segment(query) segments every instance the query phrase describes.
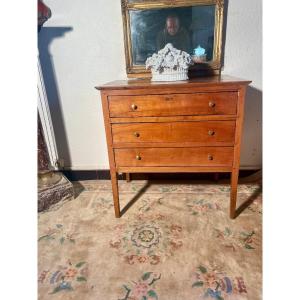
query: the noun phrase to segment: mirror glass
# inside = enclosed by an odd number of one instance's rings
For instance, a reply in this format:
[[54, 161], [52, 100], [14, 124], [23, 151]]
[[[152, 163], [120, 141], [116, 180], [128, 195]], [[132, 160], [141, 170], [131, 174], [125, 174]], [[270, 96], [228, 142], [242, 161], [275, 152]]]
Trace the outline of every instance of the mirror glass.
[[[196, 58], [201, 57], [201, 62], [208, 62], [213, 60], [214, 39], [215, 17], [215, 5], [200, 5], [196, 6], [190, 6], [171, 8], [166, 8], [142, 10], [129, 10], [130, 23], [131, 45], [131, 52], [133, 65], [144, 65], [147, 58], [162, 48], [168, 43], [172, 43], [175, 48], [185, 51]], [[197, 59], [193, 60], [197, 63]]]

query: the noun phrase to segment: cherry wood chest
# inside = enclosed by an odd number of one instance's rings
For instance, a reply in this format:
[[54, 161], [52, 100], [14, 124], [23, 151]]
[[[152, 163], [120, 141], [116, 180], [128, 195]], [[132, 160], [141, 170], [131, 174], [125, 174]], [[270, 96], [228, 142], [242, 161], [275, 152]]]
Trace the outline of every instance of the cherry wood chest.
[[123, 81], [114, 81], [98, 87], [101, 92], [102, 106], [104, 118], [109, 158], [115, 213], [116, 218], [121, 216], [119, 201], [117, 173], [176, 172], [231, 172], [230, 218], [235, 217], [240, 155], [240, 149], [244, 109], [244, 101], [247, 85], [251, 82], [227, 76], [212, 76], [185, 81], [171, 82], [152, 82], [148, 79], [142, 79]]

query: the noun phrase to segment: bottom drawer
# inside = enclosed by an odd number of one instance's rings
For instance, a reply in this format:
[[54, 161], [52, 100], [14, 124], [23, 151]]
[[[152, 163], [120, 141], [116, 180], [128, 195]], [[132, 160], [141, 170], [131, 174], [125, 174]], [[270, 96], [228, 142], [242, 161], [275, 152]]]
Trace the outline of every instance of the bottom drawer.
[[141, 148], [119, 149], [114, 149], [116, 166], [119, 167], [143, 167], [174, 166], [231, 166], [233, 159], [233, 147], [194, 147], [192, 148]]

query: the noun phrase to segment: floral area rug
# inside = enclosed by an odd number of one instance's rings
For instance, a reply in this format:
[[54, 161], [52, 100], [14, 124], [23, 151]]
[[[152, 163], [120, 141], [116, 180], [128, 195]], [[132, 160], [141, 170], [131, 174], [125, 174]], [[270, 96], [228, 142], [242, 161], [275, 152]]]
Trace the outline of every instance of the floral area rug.
[[110, 181], [83, 181], [74, 183], [76, 199], [61, 203], [38, 215], [39, 230], [38, 243], [38, 291], [40, 300], [56, 299], [97, 300], [194, 300], [198, 299], [237, 300], [254, 300], [261, 299], [261, 263], [262, 215], [261, 190], [258, 184], [239, 185], [238, 194], [238, 206], [245, 206], [235, 220], [229, 219], [229, 185], [208, 184], [175, 182], [171, 183], [163, 182], [133, 181], [129, 182], [119, 181], [121, 208], [131, 205], [119, 220], [114, 217], [112, 194]]

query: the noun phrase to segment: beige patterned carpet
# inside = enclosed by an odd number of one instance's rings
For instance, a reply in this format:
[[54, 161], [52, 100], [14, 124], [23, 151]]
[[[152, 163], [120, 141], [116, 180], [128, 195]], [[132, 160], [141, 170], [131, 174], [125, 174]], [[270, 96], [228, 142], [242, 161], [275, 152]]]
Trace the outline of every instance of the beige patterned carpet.
[[186, 300], [207, 299], [228, 300], [241, 299], [256, 300], [261, 299], [261, 235], [262, 217], [261, 190], [258, 184], [241, 184], [238, 191], [239, 205], [244, 204], [239, 216], [234, 220], [229, 219], [228, 213], [229, 197], [229, 185], [174, 182], [173, 183], [161, 182], [134, 181], [130, 182], [119, 181], [122, 208], [130, 201], [130, 206], [120, 220], [114, 218], [114, 214], [110, 181], [84, 181], [74, 183], [77, 197], [73, 200], [56, 205], [48, 211], [38, 214], [39, 231], [38, 244], [39, 252], [38, 279], [39, 299], [114, 300]]

